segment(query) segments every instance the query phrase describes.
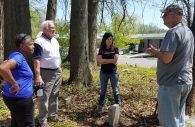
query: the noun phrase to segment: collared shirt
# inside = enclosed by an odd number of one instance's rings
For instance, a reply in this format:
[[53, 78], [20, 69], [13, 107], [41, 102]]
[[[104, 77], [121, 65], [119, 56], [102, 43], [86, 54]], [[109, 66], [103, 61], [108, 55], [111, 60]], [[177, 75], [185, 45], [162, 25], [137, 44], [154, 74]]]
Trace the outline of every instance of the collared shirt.
[[61, 64], [61, 60], [59, 48], [60, 48], [58, 41], [53, 37], [54, 38], [49, 38], [45, 35], [43, 34], [35, 40], [35, 50], [33, 54], [33, 58], [35, 59], [39, 59], [40, 61], [40, 67], [43, 68], [54, 69], [59, 68]]

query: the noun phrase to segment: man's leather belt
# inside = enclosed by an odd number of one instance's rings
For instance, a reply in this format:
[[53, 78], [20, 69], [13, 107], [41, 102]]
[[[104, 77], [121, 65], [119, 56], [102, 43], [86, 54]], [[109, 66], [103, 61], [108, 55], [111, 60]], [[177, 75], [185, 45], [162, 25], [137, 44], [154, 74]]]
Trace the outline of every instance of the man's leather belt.
[[47, 70], [54, 71], [58, 70], [58, 68], [53, 69], [47, 68], [40, 68], [43, 70]]

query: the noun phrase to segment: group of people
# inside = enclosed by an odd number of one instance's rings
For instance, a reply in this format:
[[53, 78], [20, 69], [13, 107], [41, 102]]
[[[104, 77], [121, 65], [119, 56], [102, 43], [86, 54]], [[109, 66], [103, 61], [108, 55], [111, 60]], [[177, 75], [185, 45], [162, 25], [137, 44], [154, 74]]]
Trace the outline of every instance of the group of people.
[[[54, 38], [55, 30], [55, 26], [53, 21], [47, 20], [42, 23], [42, 34], [33, 42], [31, 36], [23, 33], [17, 35], [15, 39], [16, 51], [11, 52], [4, 62], [0, 66], [0, 75], [7, 81], [3, 89], [2, 95], [5, 103], [9, 109], [11, 113], [11, 127], [35, 127], [34, 118], [34, 111], [33, 94], [34, 92], [33, 85], [43, 88], [43, 95], [38, 97], [38, 108], [39, 110], [38, 123], [40, 127], [49, 127], [47, 120], [56, 121], [64, 121], [61, 117], [57, 115], [58, 109], [58, 101], [59, 89], [62, 81], [62, 77], [61, 72], [62, 72], [61, 65], [61, 59], [59, 49], [59, 45], [58, 41]], [[28, 55], [33, 55], [33, 60], [34, 72], [35, 76], [33, 76], [33, 73], [27, 62], [28, 61], [24, 58]]]
[[[42, 34], [33, 42], [31, 36], [26, 34], [20, 34], [16, 36], [15, 43], [17, 50], [11, 53], [5, 61], [0, 66], [0, 75], [7, 81], [3, 90], [3, 100], [11, 112], [11, 127], [34, 127], [34, 106], [32, 98], [33, 94], [33, 77], [35, 86], [43, 87], [43, 96], [38, 97], [38, 107], [39, 111], [38, 122], [41, 127], [49, 127], [47, 120], [63, 121], [63, 119], [57, 115], [58, 109], [58, 102], [59, 88], [62, 82], [61, 69], [61, 61], [58, 41], [54, 38], [55, 26], [53, 21], [47, 20], [42, 23]], [[160, 49], [158, 49], [151, 45], [145, 51], [152, 54], [158, 58], [157, 69], [157, 81], [159, 85], [157, 100], [158, 100], [158, 118], [162, 127], [185, 127], [185, 107], [186, 99], [192, 87], [192, 72], [194, 48], [194, 38], [192, 32], [186, 25], [182, 23], [183, 10], [178, 4], [171, 4], [162, 10], [164, 23], [169, 29], [166, 34], [164, 39], [161, 44]], [[110, 79], [114, 97], [115, 104], [121, 105], [118, 86], [119, 75], [117, 72], [117, 63], [119, 52], [118, 48], [113, 45], [113, 36], [111, 32], [106, 32], [103, 36], [97, 58], [97, 62], [101, 64], [100, 77], [100, 86], [101, 86], [99, 102], [98, 114], [102, 114], [103, 110], [106, 93], [108, 82]], [[33, 54], [33, 61], [35, 76], [34, 76], [24, 56]]]

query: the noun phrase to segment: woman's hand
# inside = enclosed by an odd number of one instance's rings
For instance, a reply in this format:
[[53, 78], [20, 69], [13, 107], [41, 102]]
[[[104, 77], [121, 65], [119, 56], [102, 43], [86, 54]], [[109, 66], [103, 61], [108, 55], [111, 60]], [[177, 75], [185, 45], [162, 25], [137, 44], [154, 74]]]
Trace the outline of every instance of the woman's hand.
[[17, 93], [14, 95], [17, 95], [18, 94], [20, 89], [18, 84], [13, 84], [11, 88], [9, 88], [9, 92], [12, 93]]

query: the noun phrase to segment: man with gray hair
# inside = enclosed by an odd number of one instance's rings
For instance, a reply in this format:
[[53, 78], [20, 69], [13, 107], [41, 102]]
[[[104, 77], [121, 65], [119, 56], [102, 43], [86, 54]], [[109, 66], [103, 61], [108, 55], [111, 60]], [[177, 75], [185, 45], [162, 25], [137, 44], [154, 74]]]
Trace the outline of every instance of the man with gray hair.
[[62, 80], [61, 71], [62, 73], [61, 66], [61, 59], [60, 55], [59, 48], [60, 47], [58, 41], [54, 38], [55, 30], [55, 26], [53, 21], [49, 20], [42, 22], [42, 33], [35, 41], [35, 50], [33, 56], [34, 60], [33, 60], [35, 75], [35, 85], [39, 86], [39, 87], [43, 88], [43, 94], [42, 96], [38, 96], [38, 106], [39, 112], [38, 121], [40, 126], [43, 127], [49, 127], [47, 120], [50, 119], [56, 121], [62, 121], [62, 117], [61, 119], [57, 114], [58, 110], [58, 104], [59, 88], [61, 84]]
[[164, 13], [162, 17], [164, 21], [164, 23], [169, 29], [166, 34], [162, 42], [159, 51], [151, 45], [146, 51], [153, 54], [158, 58], [157, 69], [157, 81], [159, 85], [157, 100], [158, 100], [158, 116], [160, 123], [163, 127], [185, 127], [185, 105], [187, 97], [191, 89], [192, 85], [192, 68], [193, 64], [194, 42], [194, 38], [192, 33], [190, 29], [186, 25], [182, 23], [183, 10], [178, 4], [172, 4], [161, 10], [162, 13]]

